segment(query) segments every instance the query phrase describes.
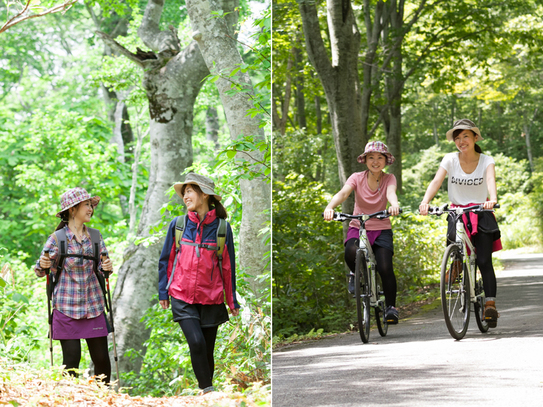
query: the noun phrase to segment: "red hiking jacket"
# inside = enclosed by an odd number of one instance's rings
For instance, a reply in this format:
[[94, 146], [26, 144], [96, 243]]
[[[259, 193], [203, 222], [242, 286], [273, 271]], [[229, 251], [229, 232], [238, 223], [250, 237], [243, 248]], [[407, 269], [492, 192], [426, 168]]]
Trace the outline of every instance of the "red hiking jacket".
[[[159, 262], [159, 300], [167, 300], [170, 296], [191, 304], [220, 304], [226, 302], [230, 309], [239, 308], [236, 297], [235, 259], [232, 229], [227, 223], [226, 249], [223, 253], [223, 273], [222, 278], [218, 264], [217, 252], [206, 248], [186, 245], [180, 245], [174, 272], [173, 280], [168, 290], [166, 288], [172, 272], [176, 256], [175, 239], [175, 228], [177, 217], [170, 224]], [[217, 229], [219, 222], [214, 209], [205, 215], [204, 220], [200, 221], [197, 212], [190, 212], [183, 232], [182, 241], [213, 246], [217, 247]]]

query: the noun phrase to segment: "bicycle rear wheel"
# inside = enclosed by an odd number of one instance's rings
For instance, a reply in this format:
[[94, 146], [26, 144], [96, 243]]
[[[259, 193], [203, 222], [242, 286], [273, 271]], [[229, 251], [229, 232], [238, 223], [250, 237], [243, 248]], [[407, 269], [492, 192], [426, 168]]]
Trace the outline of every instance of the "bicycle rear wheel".
[[365, 258], [362, 250], [357, 250], [355, 268], [355, 293], [360, 337], [363, 343], [367, 343], [369, 340], [370, 326], [370, 315], [369, 277]]
[[385, 317], [385, 312], [387, 307], [386, 300], [384, 294], [382, 281], [379, 273], [376, 271], [376, 285], [378, 305], [375, 309], [375, 314], [376, 322], [379, 333], [382, 337], [386, 336], [388, 329], [388, 323]]
[[[458, 246], [452, 244], [447, 247], [442, 261], [441, 276], [441, 293], [442, 307], [446, 324], [450, 334], [454, 339], [459, 340], [464, 337], [468, 327], [470, 314], [469, 285], [469, 278], [462, 262], [462, 255]], [[458, 260], [457, 268], [453, 268]]]
[[478, 267], [475, 275], [474, 290], [476, 298], [476, 302], [474, 304], [474, 309], [476, 320], [477, 325], [479, 329], [482, 333], [486, 333], [489, 328], [488, 323], [484, 319], [484, 313], [485, 295], [483, 285], [482, 276]]

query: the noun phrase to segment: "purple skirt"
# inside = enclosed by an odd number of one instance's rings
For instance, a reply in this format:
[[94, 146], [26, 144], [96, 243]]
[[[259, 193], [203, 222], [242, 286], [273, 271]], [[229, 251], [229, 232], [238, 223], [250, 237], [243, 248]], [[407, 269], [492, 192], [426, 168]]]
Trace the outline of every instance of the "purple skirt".
[[56, 340], [79, 339], [83, 339], [101, 337], [109, 335], [105, 316], [105, 312], [95, 318], [87, 319], [74, 319], [69, 317], [55, 309], [53, 310], [52, 333], [52, 338]]
[[[366, 233], [371, 246], [372, 245], [373, 245], [376, 240], [380, 235], [382, 231], [383, 230], [367, 230]], [[349, 240], [353, 238], [358, 239], [359, 239], [359, 234], [360, 232], [358, 228], [353, 227], [349, 227], [346, 239], [345, 238], [344, 245]]]

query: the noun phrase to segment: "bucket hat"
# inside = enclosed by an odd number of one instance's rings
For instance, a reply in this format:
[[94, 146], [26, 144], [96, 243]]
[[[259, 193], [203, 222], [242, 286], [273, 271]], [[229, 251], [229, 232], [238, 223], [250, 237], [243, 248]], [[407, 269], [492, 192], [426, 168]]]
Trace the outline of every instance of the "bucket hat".
[[454, 122], [453, 128], [447, 131], [446, 136], [447, 140], [453, 141], [453, 134], [455, 130], [459, 129], [466, 130], [470, 130], [476, 133], [475, 142], [483, 139], [480, 131], [472, 121], [468, 119], [461, 119]]
[[214, 195], [219, 202], [222, 198], [220, 195], [216, 194], [214, 190], [215, 186], [214, 182], [209, 178], [205, 176], [194, 173], [188, 173], [186, 177], [184, 182], [174, 184], [174, 188], [177, 194], [183, 199], [183, 193], [186, 185], [191, 184], [199, 186], [203, 193], [210, 195]]
[[76, 187], [65, 192], [61, 197], [61, 210], [55, 216], [61, 218], [61, 213], [70, 208], [78, 204], [78, 203], [90, 200], [94, 209], [100, 201], [100, 197], [98, 196], [91, 197], [85, 189], [78, 187]]
[[364, 164], [366, 163], [366, 155], [375, 152], [380, 153], [386, 156], [387, 160], [386, 164], [389, 165], [394, 164], [395, 160], [394, 156], [389, 152], [387, 146], [383, 143], [379, 141], [373, 141], [375, 142], [370, 142], [366, 144], [364, 153], [360, 155], [357, 159], [358, 162]]

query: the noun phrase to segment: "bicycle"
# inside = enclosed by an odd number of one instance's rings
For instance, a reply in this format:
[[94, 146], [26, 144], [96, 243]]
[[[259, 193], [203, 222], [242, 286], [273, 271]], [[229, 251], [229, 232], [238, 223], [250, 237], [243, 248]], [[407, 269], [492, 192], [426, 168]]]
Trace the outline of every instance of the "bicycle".
[[383, 219], [387, 218], [391, 215], [385, 210], [368, 215], [364, 214], [357, 215], [353, 215], [335, 212], [333, 220], [341, 222], [354, 219], [360, 221], [359, 246], [356, 252], [355, 265], [355, 290], [354, 297], [356, 298], [357, 312], [360, 336], [363, 343], [368, 343], [370, 330], [370, 307], [374, 308], [377, 327], [379, 332], [382, 337], [386, 336], [388, 329], [388, 324], [384, 314], [387, 306], [382, 287], [383, 287], [380, 275], [376, 272], [376, 260], [367, 236], [365, 225], [366, 221], [372, 218]]
[[[443, 313], [446, 325], [451, 336], [457, 340], [461, 340], [465, 335], [469, 326], [471, 304], [472, 302], [478, 328], [483, 333], [487, 332], [489, 328], [488, 324], [484, 319], [485, 295], [483, 285], [482, 276], [476, 265], [476, 257], [475, 249], [468, 236], [461, 216], [470, 212], [494, 211], [485, 209], [482, 204], [463, 208], [459, 207], [451, 209], [446, 205], [439, 207], [430, 207], [428, 214], [440, 216], [446, 212], [453, 217], [456, 227], [456, 241], [448, 245], [443, 256], [441, 267], [441, 276], [440, 287]], [[499, 208], [498, 203], [493, 208]]]

